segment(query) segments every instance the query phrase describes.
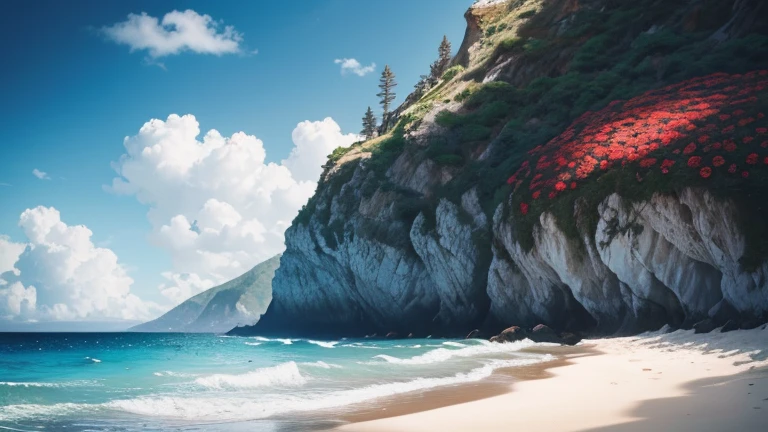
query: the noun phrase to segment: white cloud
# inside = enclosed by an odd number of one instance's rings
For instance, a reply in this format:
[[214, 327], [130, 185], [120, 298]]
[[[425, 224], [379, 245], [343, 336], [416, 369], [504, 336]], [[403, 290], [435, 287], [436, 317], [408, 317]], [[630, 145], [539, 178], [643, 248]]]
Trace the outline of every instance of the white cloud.
[[348, 146], [360, 138], [354, 134], [342, 134], [339, 126], [330, 118], [316, 122], [300, 122], [292, 133], [295, 146], [288, 158], [279, 164], [266, 162], [266, 153], [261, 140], [241, 132], [225, 138], [217, 130], [210, 130], [200, 139], [199, 124], [193, 115], [170, 115], [166, 121], [154, 119], [144, 124], [137, 135], [124, 139], [126, 152], [114, 166], [119, 176], [105, 189], [116, 193], [132, 195], [149, 207], [148, 218], [152, 226], [151, 240], [169, 253], [172, 259], [172, 269], [162, 275], [168, 281], [160, 286], [161, 293], [176, 303], [205, 289], [238, 276], [258, 263], [284, 250], [284, 232], [302, 206], [314, 192], [323, 165], [332, 151], [339, 146]]
[[362, 77], [369, 73], [373, 72], [375, 70], [376, 64], [372, 62], [369, 66], [364, 66], [357, 60], [353, 58], [334, 59], [335, 64], [341, 64], [341, 72], [343, 76], [348, 73], [352, 73]]
[[39, 179], [44, 180], [50, 180], [50, 178], [46, 172], [41, 171], [36, 168], [34, 170], [33, 168], [32, 174]]
[[296, 180], [317, 182], [322, 172], [322, 165], [326, 160], [328, 155], [337, 147], [347, 147], [362, 138], [355, 134], [342, 134], [340, 126], [331, 118], [327, 118], [322, 121], [306, 121], [299, 123], [292, 133], [292, 138], [294, 146], [287, 159], [282, 161], [283, 166], [288, 168]]
[[137, 320], [150, 318], [160, 309], [157, 305], [143, 301], [129, 291], [133, 282], [111, 249], [95, 247], [91, 240], [92, 232], [84, 225], [70, 226], [62, 222], [58, 209], [39, 206], [22, 212], [19, 223], [27, 238], [28, 244], [16, 244], [5, 238], [0, 239], [0, 273], [11, 281], [10, 286], [6, 282], [0, 290], [0, 317], [14, 319], [67, 320], [113, 318]]
[[231, 26], [224, 26], [220, 32], [220, 24], [208, 15], [201, 15], [192, 10], [179, 11], [175, 10], [164, 15], [161, 21], [145, 13], [137, 14], [129, 14], [127, 20], [101, 28], [102, 33], [108, 38], [116, 43], [128, 45], [132, 51], [147, 50], [150, 57], [154, 59], [170, 55], [174, 55], [184, 51], [190, 51], [201, 54], [212, 54], [217, 55], [237, 53], [241, 52], [242, 35]]

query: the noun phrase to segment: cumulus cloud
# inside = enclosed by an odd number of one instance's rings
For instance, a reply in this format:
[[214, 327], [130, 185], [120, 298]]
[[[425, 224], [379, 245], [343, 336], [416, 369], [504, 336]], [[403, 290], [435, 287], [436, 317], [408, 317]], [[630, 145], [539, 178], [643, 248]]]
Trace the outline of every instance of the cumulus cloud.
[[47, 173], [35, 168], [34, 170], [33, 168], [32, 174], [39, 179], [44, 180], [50, 180], [50, 178]]
[[[19, 256], [24, 252], [26, 245], [22, 243], [13, 243], [8, 236], [0, 235], [0, 277], [5, 273], [12, 272], [14, 276], [19, 274], [18, 269], [15, 268], [15, 264], [18, 260]], [[2, 279], [0, 279], [0, 286], [8, 284]]]
[[137, 135], [124, 139], [125, 153], [113, 167], [119, 175], [106, 189], [115, 193], [132, 195], [149, 207], [148, 218], [152, 226], [151, 241], [171, 254], [173, 268], [163, 274], [166, 282], [159, 287], [162, 294], [177, 303], [214, 285], [236, 277], [284, 249], [284, 231], [314, 191], [323, 165], [331, 151], [340, 146], [349, 146], [361, 137], [354, 134], [343, 134], [339, 126], [330, 118], [320, 121], [299, 123], [292, 133], [294, 147], [288, 158], [279, 164], [266, 161], [266, 153], [261, 140], [241, 132], [225, 137], [215, 130], [210, 130], [200, 139], [200, 127], [194, 115], [170, 115], [165, 121], [154, 119], [144, 124]]
[[375, 70], [376, 64], [372, 62], [369, 66], [364, 66], [357, 60], [353, 58], [334, 59], [335, 64], [341, 64], [341, 71], [342, 75], [346, 75], [348, 73], [352, 73], [362, 77], [369, 73], [373, 72]]
[[131, 51], [147, 50], [150, 57], [154, 59], [187, 51], [202, 54], [222, 55], [241, 52], [242, 35], [231, 26], [224, 26], [222, 30], [220, 24], [207, 14], [202, 15], [192, 10], [179, 11], [175, 10], [164, 15], [162, 21], [145, 13], [137, 14], [129, 14], [126, 20], [112, 25], [103, 27], [101, 31], [107, 38], [119, 44], [129, 45]]
[[128, 275], [112, 250], [95, 246], [91, 240], [92, 232], [84, 225], [70, 226], [61, 221], [60, 212], [52, 207], [39, 207], [27, 209], [20, 216], [19, 223], [28, 241], [24, 244], [13, 243], [6, 237], [0, 239], [0, 272], [6, 281], [0, 288], [0, 317], [8, 319], [37, 320], [71, 320], [112, 318], [136, 320], [151, 318], [159, 309], [157, 305], [143, 301], [129, 291], [133, 281]]

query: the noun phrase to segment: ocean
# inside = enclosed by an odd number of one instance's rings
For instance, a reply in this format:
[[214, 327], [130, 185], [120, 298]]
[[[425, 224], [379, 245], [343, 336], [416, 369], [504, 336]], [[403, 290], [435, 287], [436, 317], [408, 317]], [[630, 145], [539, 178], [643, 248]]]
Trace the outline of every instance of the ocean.
[[82, 333], [0, 333], [0, 430], [43, 431], [226, 431], [230, 430], [269, 431], [316, 430], [329, 427], [340, 417], [328, 415], [352, 410], [357, 405], [383, 398], [480, 381], [490, 376], [494, 370], [534, 364], [554, 359], [550, 354], [522, 351], [533, 344], [527, 340], [509, 344], [492, 344], [483, 340], [410, 339], [404, 340], [352, 340], [324, 341], [254, 337], [232, 337], [208, 334]]

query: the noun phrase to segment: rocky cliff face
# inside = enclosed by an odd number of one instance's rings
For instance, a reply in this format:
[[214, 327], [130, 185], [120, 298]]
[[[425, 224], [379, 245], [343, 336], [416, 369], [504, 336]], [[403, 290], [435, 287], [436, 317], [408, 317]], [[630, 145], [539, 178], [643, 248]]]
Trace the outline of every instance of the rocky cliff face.
[[[401, 107], [399, 127], [389, 135], [361, 144], [327, 165], [315, 196], [286, 233], [287, 248], [273, 282], [273, 302], [256, 327], [239, 330], [243, 333], [344, 336], [373, 334], [463, 335], [475, 327], [493, 331], [512, 324], [531, 327], [541, 322], [556, 329], [606, 334], [631, 333], [663, 326], [688, 327], [708, 317], [721, 324], [732, 318], [747, 326], [768, 320], [768, 261], [751, 253], [753, 231], [745, 223], [744, 204], [693, 183], [676, 185], [640, 198], [625, 192], [619, 183], [602, 197], [587, 196], [543, 209], [532, 224], [515, 211], [517, 190], [503, 184], [528, 150], [563, 132], [570, 121], [584, 112], [576, 108], [588, 92], [600, 92], [597, 82], [572, 94], [564, 90], [579, 80], [608, 79], [605, 74], [617, 74], [589, 108], [605, 107], [618, 91], [631, 96], [698, 73], [669, 67], [694, 43], [724, 56], [714, 47], [750, 34], [752, 44], [764, 43], [765, 19], [744, 16], [744, 11], [762, 7], [760, 2], [647, 2], [633, 6], [657, 11], [634, 12], [613, 1], [497, 1], [467, 12], [468, 31], [454, 64], [464, 64], [466, 72], [439, 85], [411, 106]], [[675, 40], [676, 48], [646, 50], [646, 38]], [[621, 77], [619, 67], [631, 67], [636, 77]], [[622, 19], [620, 30], [612, 30], [603, 23]], [[487, 95], [504, 92], [503, 104]], [[609, 181], [604, 177], [591, 176], [591, 182]], [[754, 63], [738, 66], [752, 71]], [[587, 72], [595, 63], [603, 66]]]

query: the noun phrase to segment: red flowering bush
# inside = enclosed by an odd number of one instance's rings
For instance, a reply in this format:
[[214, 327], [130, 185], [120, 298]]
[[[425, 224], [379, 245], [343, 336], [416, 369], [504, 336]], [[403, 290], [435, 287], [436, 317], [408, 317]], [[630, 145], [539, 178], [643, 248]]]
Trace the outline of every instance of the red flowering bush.
[[528, 213], [529, 209], [529, 205], [526, 203], [520, 203], [520, 210], [523, 215], [525, 215]]
[[[712, 181], [719, 168], [735, 175], [739, 170], [736, 163], [746, 160], [746, 165], [757, 165], [761, 159], [768, 166], [768, 140], [763, 140], [758, 148], [755, 136], [768, 134], [768, 121], [760, 110], [768, 101], [768, 71], [757, 71], [741, 75], [717, 74], [693, 79], [648, 92], [627, 101], [615, 101], [599, 111], [584, 113], [561, 134], [544, 145], [537, 146], [528, 152], [529, 157], [507, 181], [514, 187], [515, 200], [538, 199], [543, 192], [552, 200], [577, 188], [578, 184], [617, 171], [627, 171], [640, 182], [647, 180], [649, 175], [671, 174], [685, 182]], [[742, 170], [742, 177], [746, 179], [750, 173]], [[545, 203], [539, 203], [537, 210]]]

